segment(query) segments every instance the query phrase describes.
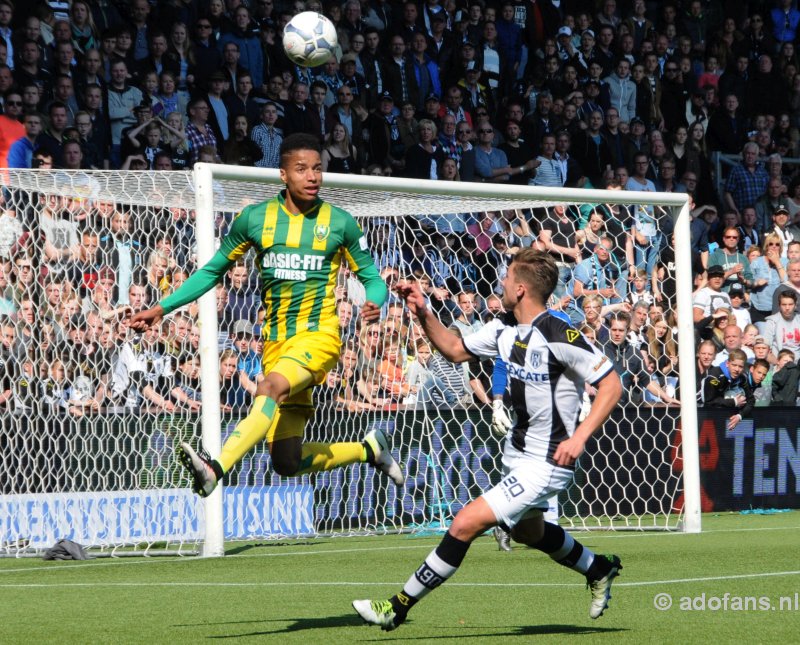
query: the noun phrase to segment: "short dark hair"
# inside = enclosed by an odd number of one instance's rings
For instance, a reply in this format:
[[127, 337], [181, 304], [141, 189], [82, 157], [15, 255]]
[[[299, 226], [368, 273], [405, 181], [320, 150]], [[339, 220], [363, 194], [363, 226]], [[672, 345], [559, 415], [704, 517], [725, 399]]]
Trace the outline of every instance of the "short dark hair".
[[169, 160], [171, 165], [172, 165], [172, 158], [170, 153], [165, 151], [161, 151], [156, 154], [154, 158], [154, 166], [158, 161], [160, 159], [165, 158]]
[[787, 290], [779, 293], [779, 301], [786, 299], [792, 300], [791, 301], [796, 304], [797, 302], [798, 296], [796, 292], [792, 290]]
[[294, 133], [285, 138], [281, 144], [279, 152], [281, 168], [286, 161], [286, 157], [293, 152], [301, 150], [311, 150], [321, 154], [321, 145], [318, 137], [312, 134], [304, 133]]
[[187, 110], [195, 109], [199, 105], [202, 103], [208, 105], [208, 101], [202, 95], [198, 95], [188, 103]]
[[757, 359], [750, 365], [751, 369], [757, 367], [762, 367], [768, 370], [771, 368], [770, 363], [765, 359]]

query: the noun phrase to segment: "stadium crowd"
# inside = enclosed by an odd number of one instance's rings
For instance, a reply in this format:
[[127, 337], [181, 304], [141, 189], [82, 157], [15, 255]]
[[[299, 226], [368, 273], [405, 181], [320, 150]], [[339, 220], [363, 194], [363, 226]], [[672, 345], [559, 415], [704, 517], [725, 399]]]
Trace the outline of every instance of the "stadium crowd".
[[[12, 168], [183, 170], [202, 160], [274, 169], [282, 137], [295, 132], [315, 132], [320, 138], [324, 171], [522, 185], [689, 193], [692, 197], [692, 242], [699, 401], [747, 414], [753, 405], [794, 404], [798, 395], [800, 336], [800, 175], [792, 164], [800, 137], [800, 59], [795, 51], [800, 13], [793, 1], [500, 0], [349, 1], [193, 0], [51, 0], [26, 3], [0, 0], [0, 161]], [[193, 305], [172, 316], [162, 329], [132, 336], [125, 317], [177, 288], [195, 267], [192, 213], [181, 209], [141, 210], [108, 202], [4, 190], [0, 233], [0, 408], [30, 412], [43, 400], [60, 413], [79, 416], [105, 409], [195, 410], [199, 407], [198, 314]], [[425, 216], [364, 222], [376, 263], [387, 283], [413, 278], [422, 281], [434, 309], [464, 335], [500, 313], [499, 282], [515, 249], [532, 245], [553, 254], [560, 268], [560, 283], [552, 305], [616, 362], [630, 403], [676, 404], [675, 267], [671, 216], [653, 207], [554, 207], [546, 209]], [[343, 273], [337, 298], [344, 345], [340, 365], [317, 392], [318, 399], [348, 410], [378, 410], [392, 405], [487, 405], [505, 389], [499, 371], [475, 361], [462, 370], [433, 353], [417, 326], [393, 300], [380, 323], [360, 325], [357, 281]], [[233, 266], [217, 291], [224, 407], [243, 410], [260, 377], [260, 303], [253, 270], [244, 262]], [[333, 58], [319, 69], [291, 65], [280, 44], [282, 28], [295, 13], [320, 10], [335, 23], [340, 39]], [[737, 154], [742, 160], [718, 177], [715, 157]]]

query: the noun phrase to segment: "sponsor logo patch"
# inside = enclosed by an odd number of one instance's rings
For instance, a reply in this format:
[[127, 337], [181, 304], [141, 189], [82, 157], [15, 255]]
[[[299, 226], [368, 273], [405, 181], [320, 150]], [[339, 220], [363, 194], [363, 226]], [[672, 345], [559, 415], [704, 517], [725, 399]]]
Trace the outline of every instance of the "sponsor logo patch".
[[580, 332], [576, 330], [572, 329], [568, 329], [566, 332], [566, 337], [569, 343], [574, 343], [581, 336]]

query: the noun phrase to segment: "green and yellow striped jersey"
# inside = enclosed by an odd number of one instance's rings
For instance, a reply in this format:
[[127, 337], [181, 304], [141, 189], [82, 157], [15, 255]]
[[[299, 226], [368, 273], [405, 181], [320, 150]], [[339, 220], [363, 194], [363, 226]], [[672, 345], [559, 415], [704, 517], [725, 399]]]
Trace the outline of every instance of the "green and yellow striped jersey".
[[354, 218], [347, 212], [321, 200], [305, 213], [293, 214], [286, 209], [283, 192], [271, 200], [244, 208], [236, 217], [213, 259], [194, 274], [173, 294], [162, 301], [161, 305], [167, 313], [195, 299], [213, 287], [230, 266], [251, 248], [256, 250], [262, 285], [262, 300], [266, 313], [262, 335], [265, 340], [280, 341], [304, 331], [325, 331], [338, 334], [338, 318], [336, 314], [334, 290], [342, 260], [346, 261], [365, 286], [368, 300], [382, 306], [388, 292], [368, 251], [366, 239]]

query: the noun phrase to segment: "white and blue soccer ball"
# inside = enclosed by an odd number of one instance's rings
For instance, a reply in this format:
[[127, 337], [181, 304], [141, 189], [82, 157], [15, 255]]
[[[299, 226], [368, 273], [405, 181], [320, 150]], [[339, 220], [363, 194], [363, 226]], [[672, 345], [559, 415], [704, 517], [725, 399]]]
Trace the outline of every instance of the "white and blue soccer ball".
[[332, 22], [323, 15], [312, 11], [298, 13], [285, 25], [283, 39], [283, 47], [290, 60], [302, 67], [316, 67], [328, 61], [338, 43], [336, 29]]

